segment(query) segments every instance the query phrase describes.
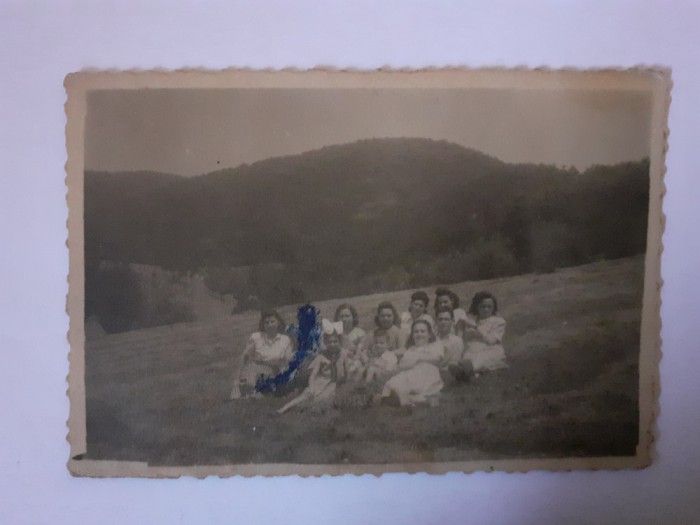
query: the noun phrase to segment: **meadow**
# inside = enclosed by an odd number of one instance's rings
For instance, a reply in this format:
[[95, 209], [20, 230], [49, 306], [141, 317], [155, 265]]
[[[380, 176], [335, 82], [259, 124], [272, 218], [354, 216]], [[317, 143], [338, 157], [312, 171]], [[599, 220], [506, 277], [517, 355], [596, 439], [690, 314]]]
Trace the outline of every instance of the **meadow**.
[[[446, 384], [438, 408], [373, 406], [368, 408], [322, 411], [308, 408], [279, 415], [275, 411], [289, 399], [275, 396], [259, 400], [229, 401], [233, 368], [249, 334], [257, 329], [258, 312], [248, 312], [220, 319], [170, 325], [96, 337], [86, 342], [87, 458], [141, 461], [154, 465], [194, 465], [243, 463], [383, 463], [549, 457], [634, 456], [638, 437], [638, 359], [644, 266], [642, 256], [605, 261], [539, 274], [532, 274], [449, 285], [465, 303], [478, 290], [489, 290], [497, 296], [501, 315], [508, 321], [505, 345], [510, 368], [482, 375], [465, 384]], [[408, 304], [412, 289], [380, 294], [315, 302], [324, 316], [332, 316], [337, 305], [348, 300], [359, 311], [362, 327], [369, 330], [379, 300], [391, 300], [401, 312]], [[295, 320], [296, 304], [279, 309], [289, 323]], [[432, 296], [437, 285], [423, 288]]]

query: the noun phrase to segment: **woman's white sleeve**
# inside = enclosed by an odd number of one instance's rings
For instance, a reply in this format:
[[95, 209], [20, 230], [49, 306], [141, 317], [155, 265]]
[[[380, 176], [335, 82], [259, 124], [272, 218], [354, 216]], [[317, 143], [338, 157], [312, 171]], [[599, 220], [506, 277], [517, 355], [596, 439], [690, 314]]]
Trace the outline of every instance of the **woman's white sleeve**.
[[499, 318], [487, 326], [480, 326], [478, 329], [482, 334], [484, 340], [488, 345], [501, 344], [505, 331], [506, 323], [504, 319]]

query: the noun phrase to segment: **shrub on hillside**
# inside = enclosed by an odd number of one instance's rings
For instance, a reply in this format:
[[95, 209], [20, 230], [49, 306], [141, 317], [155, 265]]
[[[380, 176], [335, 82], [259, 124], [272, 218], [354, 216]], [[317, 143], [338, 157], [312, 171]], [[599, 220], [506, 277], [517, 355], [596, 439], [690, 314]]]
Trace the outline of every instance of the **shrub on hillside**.
[[194, 321], [196, 317], [193, 312], [192, 307], [185, 302], [176, 298], [171, 288], [159, 289], [147, 306], [141, 309], [141, 314], [138, 320], [138, 327], [142, 328]]
[[143, 296], [139, 284], [138, 275], [130, 269], [127, 264], [120, 263], [112, 266], [86, 269], [85, 293], [86, 297], [86, 318], [95, 315], [106, 333], [116, 333], [130, 330], [138, 327], [138, 322], [143, 306]]
[[86, 319], [94, 315], [107, 333], [118, 333], [148, 327], [193, 321], [195, 317], [192, 306], [178, 296], [177, 290], [182, 290], [186, 277], [176, 274], [161, 276], [149, 273], [139, 273], [124, 263], [103, 263], [94, 268], [86, 269]]

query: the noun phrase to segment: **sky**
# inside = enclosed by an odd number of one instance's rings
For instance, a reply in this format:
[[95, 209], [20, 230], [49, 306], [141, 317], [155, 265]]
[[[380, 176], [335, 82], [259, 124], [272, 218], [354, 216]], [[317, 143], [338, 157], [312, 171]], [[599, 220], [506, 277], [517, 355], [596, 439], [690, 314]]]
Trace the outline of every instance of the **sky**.
[[147, 170], [191, 176], [278, 156], [296, 154], [330, 145], [370, 138], [399, 137], [420, 137], [451, 141], [496, 157], [505, 162], [554, 164], [584, 169], [591, 165], [640, 160], [650, 154], [651, 96], [642, 91], [600, 90], [430, 89], [140, 89], [93, 91], [89, 93], [85, 137], [85, 167], [90, 170], [111, 171]]

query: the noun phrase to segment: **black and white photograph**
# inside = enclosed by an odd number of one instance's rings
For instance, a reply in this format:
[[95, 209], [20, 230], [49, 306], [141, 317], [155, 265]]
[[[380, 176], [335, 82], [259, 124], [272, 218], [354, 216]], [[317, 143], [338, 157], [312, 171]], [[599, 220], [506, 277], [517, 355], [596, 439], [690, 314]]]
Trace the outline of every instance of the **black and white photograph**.
[[271, 475], [643, 467], [650, 464], [659, 357], [659, 304], [663, 174], [669, 82], [664, 70], [560, 71], [455, 69], [426, 71], [250, 71], [143, 73], [77, 73], [67, 78], [70, 287], [70, 471], [85, 476]]

